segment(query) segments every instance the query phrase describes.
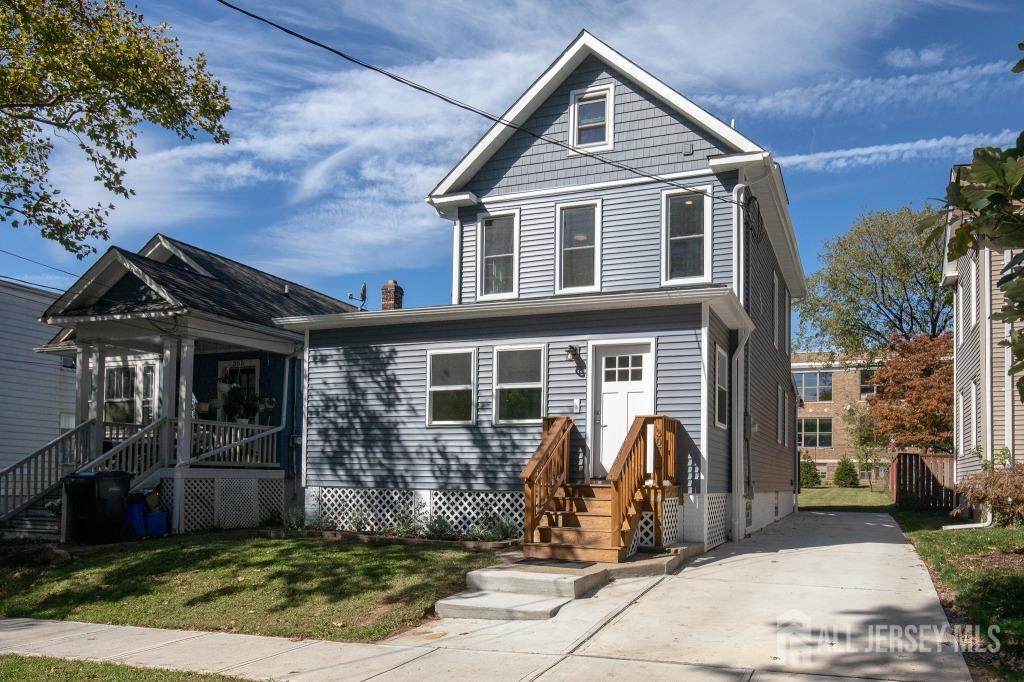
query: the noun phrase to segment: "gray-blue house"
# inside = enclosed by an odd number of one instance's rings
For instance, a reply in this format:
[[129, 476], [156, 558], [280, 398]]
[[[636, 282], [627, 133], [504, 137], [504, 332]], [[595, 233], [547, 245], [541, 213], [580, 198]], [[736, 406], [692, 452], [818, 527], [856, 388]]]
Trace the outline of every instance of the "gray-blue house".
[[805, 289], [780, 168], [769, 152], [681, 95], [588, 33], [582, 32], [503, 116], [437, 185], [426, 200], [453, 223], [452, 305], [402, 310], [396, 284], [385, 287], [385, 310], [278, 319], [286, 329], [305, 331], [307, 385], [303, 469], [307, 512], [345, 524], [387, 525], [409, 505], [465, 528], [486, 512], [523, 518], [527, 554], [538, 557], [620, 559], [641, 545], [687, 540], [712, 546], [767, 525], [793, 510], [798, 466], [794, 438], [795, 401], [789, 370], [790, 305]]

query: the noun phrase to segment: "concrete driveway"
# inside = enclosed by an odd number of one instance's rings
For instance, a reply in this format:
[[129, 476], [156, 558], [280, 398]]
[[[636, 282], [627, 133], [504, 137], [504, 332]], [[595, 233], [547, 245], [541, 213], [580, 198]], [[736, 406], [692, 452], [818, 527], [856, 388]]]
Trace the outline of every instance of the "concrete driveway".
[[631, 658], [768, 671], [899, 680], [971, 680], [962, 656], [954, 647], [954, 640], [925, 566], [888, 514], [841, 512], [800, 512], [739, 543], [728, 543], [688, 564], [681, 572], [662, 581], [574, 652], [581, 655]]

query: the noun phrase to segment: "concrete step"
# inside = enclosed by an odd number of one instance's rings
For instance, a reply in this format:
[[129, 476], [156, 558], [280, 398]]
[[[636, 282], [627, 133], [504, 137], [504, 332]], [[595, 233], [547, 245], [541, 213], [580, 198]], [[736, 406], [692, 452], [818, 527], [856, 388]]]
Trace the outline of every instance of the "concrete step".
[[473, 571], [467, 574], [466, 583], [470, 591], [513, 593], [575, 599], [606, 583], [608, 579], [607, 571], [595, 571], [588, 573], [571, 574], [522, 570], [511, 568], [492, 568]]
[[544, 595], [475, 590], [469, 590], [438, 601], [435, 606], [437, 615], [446, 618], [465, 618], [491, 620], [538, 620], [552, 618], [561, 607], [573, 599], [568, 597], [553, 597]]

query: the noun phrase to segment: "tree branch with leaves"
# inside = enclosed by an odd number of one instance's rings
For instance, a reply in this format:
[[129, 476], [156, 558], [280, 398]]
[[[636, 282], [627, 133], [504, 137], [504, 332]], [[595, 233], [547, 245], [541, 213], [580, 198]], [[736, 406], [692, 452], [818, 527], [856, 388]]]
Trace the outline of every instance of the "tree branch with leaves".
[[181, 139], [192, 140], [202, 132], [218, 143], [228, 143], [228, 133], [222, 122], [230, 107], [225, 87], [209, 74], [203, 54], [186, 60], [177, 40], [167, 35], [168, 25], [147, 26], [142, 15], [126, 8], [122, 0], [11, 0], [0, 5], [0, 147], [0, 220], [15, 228], [32, 227], [81, 258], [96, 250], [88, 241], [108, 238], [107, 222], [113, 203], [74, 207], [51, 178], [50, 159], [59, 144], [76, 146], [93, 168], [95, 181], [111, 194], [127, 199], [134, 193], [125, 183], [125, 162], [137, 157], [135, 140], [143, 122], [171, 131]]

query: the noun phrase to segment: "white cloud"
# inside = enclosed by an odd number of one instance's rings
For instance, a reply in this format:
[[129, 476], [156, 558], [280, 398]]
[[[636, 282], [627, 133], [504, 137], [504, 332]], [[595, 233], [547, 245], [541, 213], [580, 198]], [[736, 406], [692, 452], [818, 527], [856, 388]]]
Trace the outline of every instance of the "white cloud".
[[996, 134], [970, 134], [922, 139], [906, 142], [858, 147], [854, 148], [782, 156], [777, 159], [785, 170], [826, 171], [838, 171], [856, 167], [930, 158], [948, 159], [950, 164], [964, 161], [969, 158], [974, 148], [985, 146], [1007, 146], [1016, 139], [1017, 133], [1008, 129]]
[[910, 69], [933, 68], [945, 62], [951, 50], [950, 46], [935, 45], [917, 50], [910, 48], [895, 48], [887, 51], [884, 57], [885, 63], [892, 67], [900, 69]]
[[929, 103], [954, 102], [970, 94], [985, 91], [1000, 80], [1005, 80], [1007, 87], [1024, 87], [1024, 81], [1012, 78], [1010, 62], [999, 61], [982, 64], [948, 69], [926, 73], [902, 75], [893, 77], [843, 78], [808, 86], [787, 89], [768, 94], [709, 95], [696, 97], [697, 101], [726, 115], [749, 114], [766, 118], [806, 117], [811, 118], [890, 110], [896, 107], [918, 107]]

